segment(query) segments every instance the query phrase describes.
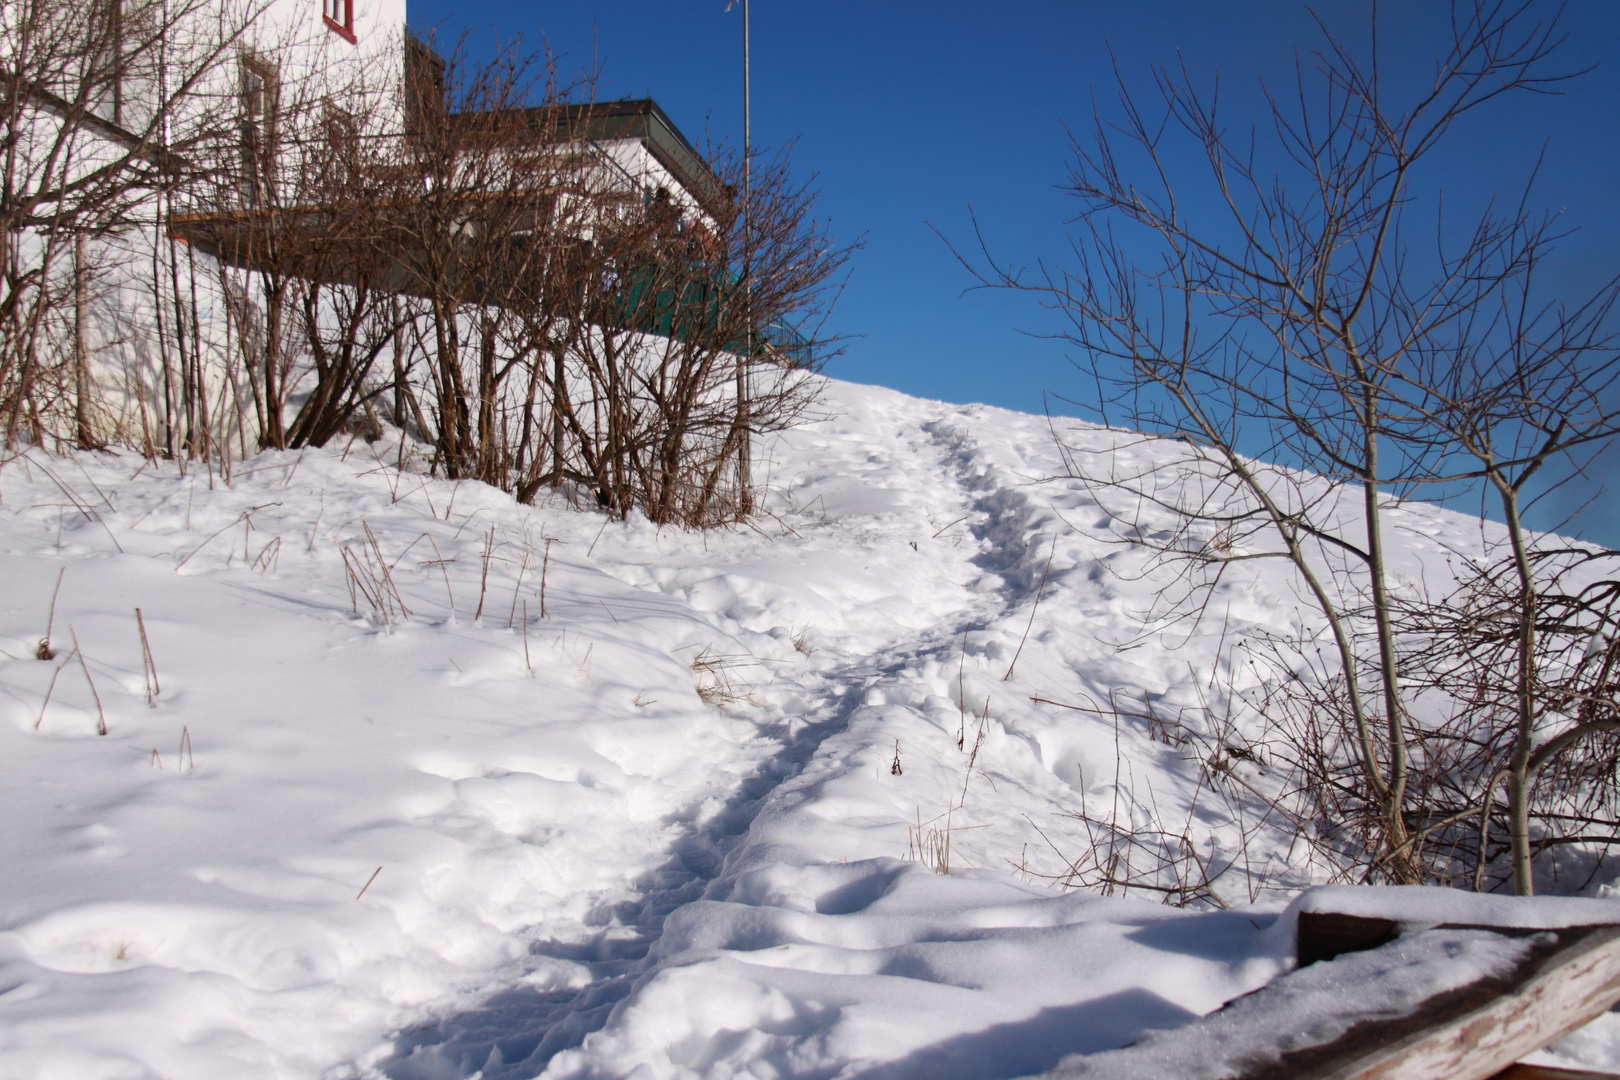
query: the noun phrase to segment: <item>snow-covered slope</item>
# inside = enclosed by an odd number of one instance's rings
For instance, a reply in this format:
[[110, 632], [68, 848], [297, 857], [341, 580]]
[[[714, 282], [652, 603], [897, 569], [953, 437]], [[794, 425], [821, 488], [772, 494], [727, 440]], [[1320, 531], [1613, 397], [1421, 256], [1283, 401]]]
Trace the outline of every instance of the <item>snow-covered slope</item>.
[[[1203, 1013], [1270, 980], [1288, 964], [1282, 901], [1258, 883], [1310, 884], [1284, 850], [1240, 852], [1232, 829], [1191, 815], [1196, 769], [1156, 725], [1074, 710], [1118, 694], [1167, 717], [1207, 699], [1224, 640], [1301, 617], [1286, 585], [1255, 574], [1224, 579], [1219, 620], [1140, 643], [1137, 617], [1166, 583], [1080, 485], [1064, 481], [1047, 418], [921, 401], [883, 390], [826, 382], [822, 420], [786, 435], [769, 452], [770, 513], [753, 529], [694, 535], [554, 504], [522, 508], [493, 490], [397, 472], [381, 445], [253, 458], [231, 478], [109, 455], [15, 457], [0, 475], [0, 1076], [78, 1078], [642, 1076], [1017, 1077]], [[1080, 811], [1141, 824], [1184, 820], [1231, 911], [1173, 909], [1147, 894], [1108, 898], [1051, 886], [1089, 843]], [[1404, 510], [1403, 557], [1411, 572], [1478, 538], [1467, 519], [1418, 506]], [[1620, 1062], [1620, 1033], [1599, 1024], [1570, 1043], [1579, 1060]], [[1066, 440], [1082, 455], [1113, 452], [1116, 433], [1066, 423]], [[138, 607], [157, 674], [149, 705]], [[49, 622], [54, 661], [34, 658]]]

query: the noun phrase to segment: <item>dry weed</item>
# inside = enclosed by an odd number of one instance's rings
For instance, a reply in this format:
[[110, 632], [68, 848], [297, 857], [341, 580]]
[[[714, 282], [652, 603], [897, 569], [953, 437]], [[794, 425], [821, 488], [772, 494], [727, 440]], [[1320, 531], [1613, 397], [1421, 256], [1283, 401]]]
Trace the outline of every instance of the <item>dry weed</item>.
[[146, 696], [149, 707], [155, 707], [157, 698], [161, 689], [141, 610], [138, 606], [135, 610], [141, 646]]
[[810, 632], [809, 626], [791, 635], [791, 643], [796, 652], [807, 657], [812, 656], [816, 651], [816, 647], [810, 644], [808, 639]]
[[754, 704], [752, 684], [745, 681], [740, 675], [740, 671], [753, 665], [753, 657], [718, 654], [708, 645], [693, 658], [690, 665], [696, 676], [696, 694], [707, 704], [719, 707], [740, 703]]
[[908, 824], [908, 847], [906, 861], [920, 862], [939, 875], [950, 875], [953, 859], [967, 860], [953, 851], [954, 832], [989, 827], [984, 825], [970, 826], [959, 826], [954, 823], [955, 816], [963, 809], [958, 805], [950, 807], [945, 813], [927, 821], [922, 820], [918, 810], [918, 819], [915, 825]]
[[378, 866], [362, 887], [356, 897], [357, 900], [361, 899], [370, 886], [377, 878], [383, 868], [382, 866]]
[[97, 722], [95, 730], [98, 736], [105, 736], [108, 730], [104, 711], [100, 697], [92, 678], [84, 655], [80, 646], [73, 626], [69, 622], [70, 637], [73, 643], [72, 655], [78, 658], [80, 666], [90, 690], [97, 709]]
[[51, 635], [54, 624], [54, 614], [60, 589], [65, 572], [65, 566], [59, 572], [58, 580], [54, 589], [49, 611], [46, 634], [39, 640], [35, 653], [35, 658], [39, 660], [48, 661], [55, 658], [55, 654], [50, 643]]
[[908, 849], [906, 861], [921, 862], [938, 875], [950, 875], [950, 866], [952, 831], [948, 819], [943, 829], [931, 823], [926, 826], [921, 822], [919, 813], [919, 821], [915, 827], [908, 825]]
[[394, 565], [384, 558], [377, 540], [368, 523], [362, 522], [366, 538], [357, 553], [345, 544], [339, 548], [344, 562], [352, 609], [358, 615], [358, 600], [363, 597], [371, 608], [374, 615], [390, 626], [394, 620], [408, 618], [410, 614], [392, 577]]

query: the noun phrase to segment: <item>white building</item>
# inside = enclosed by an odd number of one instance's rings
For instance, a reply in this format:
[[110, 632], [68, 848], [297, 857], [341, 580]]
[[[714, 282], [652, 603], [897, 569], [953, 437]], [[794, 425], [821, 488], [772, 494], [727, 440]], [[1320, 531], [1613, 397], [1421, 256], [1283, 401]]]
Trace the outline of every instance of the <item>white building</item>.
[[[336, 145], [407, 146], [414, 116], [443, 80], [445, 63], [406, 32], [405, 0], [94, 0], [86, 13], [71, 12], [57, 0], [13, 0], [0, 31], [0, 58], [10, 62], [11, 100], [29, 102], [9, 118], [22, 147], [9, 188], [27, 195], [0, 209], [8, 244], [0, 273], [0, 435], [12, 443], [133, 443], [153, 452], [228, 457], [250, 454], [299, 397], [308, 356], [301, 355], [286, 326], [297, 320], [272, 281], [303, 270], [280, 265], [271, 234], [289, 222], [312, 233], [333, 228], [330, 207], [349, 195], [341, 162], [312, 177], [307, 161]], [[643, 100], [502, 109], [498, 118], [515, 137], [548, 142], [578, 163], [574, 194], [669, 206], [683, 228], [712, 229], [733, 196], [654, 101]], [[366, 396], [398, 360], [402, 339], [396, 329], [387, 361], [373, 354]], [[52, 28], [57, 52], [42, 48], [28, 26]]]

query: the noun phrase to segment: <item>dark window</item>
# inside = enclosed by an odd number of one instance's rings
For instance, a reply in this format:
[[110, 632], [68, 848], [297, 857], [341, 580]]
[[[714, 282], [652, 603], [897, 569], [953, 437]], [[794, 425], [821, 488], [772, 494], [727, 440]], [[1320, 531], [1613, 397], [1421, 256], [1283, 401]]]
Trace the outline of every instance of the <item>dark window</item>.
[[358, 41], [354, 32], [353, 11], [353, 0], [322, 0], [324, 21], [328, 27], [352, 43]]
[[241, 59], [241, 144], [243, 164], [241, 190], [244, 199], [251, 205], [260, 205], [271, 196], [275, 173], [277, 112], [279, 96], [279, 80], [273, 65], [251, 54], [242, 54]]
[[360, 140], [359, 123], [353, 115], [330, 101], [323, 104], [323, 129], [326, 145], [326, 159], [323, 171], [323, 184], [327, 189], [327, 196], [334, 200], [342, 197], [360, 176]]

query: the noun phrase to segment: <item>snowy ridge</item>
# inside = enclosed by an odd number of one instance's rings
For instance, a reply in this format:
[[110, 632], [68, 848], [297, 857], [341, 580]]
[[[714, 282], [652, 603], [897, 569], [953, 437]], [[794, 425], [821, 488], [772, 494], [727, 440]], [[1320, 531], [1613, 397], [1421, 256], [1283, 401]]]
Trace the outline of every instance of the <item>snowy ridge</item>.
[[[1223, 642], [1301, 618], [1295, 598], [1257, 573], [1228, 575], [1214, 596], [1221, 619], [1141, 640], [1138, 617], [1169, 583], [1081, 483], [1066, 481], [1047, 418], [938, 403], [826, 381], [823, 420], [787, 434], [760, 460], [773, 493], [757, 529], [686, 535], [554, 503], [525, 508], [486, 488], [397, 472], [397, 445], [257, 457], [231, 480], [119, 456], [22, 457], [0, 468], [0, 810], [13, 825], [0, 841], [0, 1075], [24, 1077], [394, 1077], [1014, 1077], [1208, 1013], [1287, 969], [1292, 939], [1281, 895], [1261, 896], [1256, 867], [1290, 882], [1287, 847], [1239, 846], [1219, 820], [1193, 812], [1195, 765], [1148, 722], [1064, 708], [1120, 698], [1195, 716], [1214, 685]], [[1052, 887], [1088, 841], [1080, 811], [1188, 826], [1230, 911], [1166, 908], [1153, 893], [1110, 898]], [[1400, 512], [1412, 573], [1477, 540], [1477, 525], [1450, 513], [1412, 506]], [[1127, 461], [1155, 448], [1100, 428], [1064, 422], [1074, 453]], [[1620, 1035], [1590, 1028], [1574, 1061], [1620, 1061]], [[162, 689], [149, 707], [134, 608], [141, 607]], [[50, 662], [34, 659], [60, 571]]]

